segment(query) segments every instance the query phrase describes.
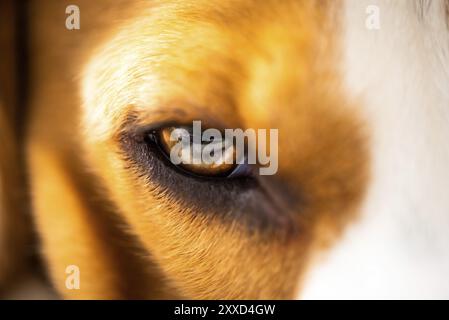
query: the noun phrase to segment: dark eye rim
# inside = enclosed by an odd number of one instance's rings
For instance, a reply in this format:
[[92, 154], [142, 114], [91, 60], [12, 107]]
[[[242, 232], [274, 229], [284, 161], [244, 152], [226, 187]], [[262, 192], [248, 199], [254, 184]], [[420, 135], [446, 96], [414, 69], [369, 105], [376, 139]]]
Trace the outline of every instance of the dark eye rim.
[[[180, 173], [184, 175], [198, 179], [205, 180], [226, 180], [242, 178], [253, 178], [252, 171], [247, 163], [240, 164], [236, 164], [234, 168], [228, 172], [223, 174], [209, 175], [201, 175], [186, 169], [181, 166], [173, 164], [170, 159], [168, 155], [161, 144], [160, 137], [160, 131], [169, 126], [174, 127], [183, 127], [180, 125], [167, 125], [157, 128], [152, 128], [144, 132], [144, 141], [151, 147], [155, 148], [162, 157], [161, 157], [165, 164]], [[243, 170], [242, 167], [246, 167]]]
[[292, 225], [290, 216], [282, 214], [278, 218], [278, 212], [267, 195], [266, 190], [262, 187], [258, 174], [228, 178], [217, 178], [199, 177], [183, 171], [173, 165], [160, 151], [158, 146], [149, 138], [148, 133], [159, 128], [153, 127], [143, 131], [136, 127], [131, 128], [122, 131], [118, 137], [119, 148], [117, 152], [123, 162], [123, 169], [136, 179], [129, 180], [137, 186], [144, 187], [144, 192], [148, 192], [158, 199], [164, 199], [162, 203], [170, 204], [174, 202], [187, 209], [190, 214], [221, 219], [225, 221], [240, 223], [251, 232], [268, 232], [287, 229]]

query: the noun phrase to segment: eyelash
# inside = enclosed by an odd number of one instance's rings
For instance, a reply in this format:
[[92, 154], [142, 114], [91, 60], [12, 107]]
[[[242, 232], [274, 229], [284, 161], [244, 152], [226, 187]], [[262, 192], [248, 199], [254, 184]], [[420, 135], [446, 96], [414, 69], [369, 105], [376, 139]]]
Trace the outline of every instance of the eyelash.
[[158, 131], [153, 129], [140, 133], [124, 133], [120, 139], [121, 148], [125, 156], [125, 161], [138, 168], [142, 173], [164, 185], [164, 179], [167, 175], [167, 180], [171, 181], [176, 179], [180, 183], [204, 183], [212, 185], [228, 187], [232, 185], [248, 187], [250, 185], [255, 185], [256, 181], [255, 176], [248, 174], [236, 174], [231, 177], [218, 177], [208, 177], [196, 175], [186, 171], [173, 164], [162, 149], [157, 138], [154, 133]]
[[[121, 148], [125, 156], [125, 160], [131, 168], [136, 168], [140, 176], [144, 177], [154, 185], [168, 193], [172, 196], [178, 198], [193, 206], [197, 206], [208, 207], [214, 201], [225, 199], [221, 205], [225, 208], [227, 206], [234, 205], [233, 202], [246, 193], [251, 192], [258, 186], [257, 181], [251, 177], [238, 177], [230, 179], [223, 178], [218, 179], [194, 176], [181, 170], [171, 163], [161, 151], [156, 141], [146, 132], [143, 137], [130, 136], [126, 135], [120, 139]], [[215, 205], [209, 209], [216, 209]]]
[[180, 173], [194, 178], [200, 179], [213, 180], [234, 179], [242, 177], [253, 177], [253, 171], [251, 166], [245, 162], [241, 164], [237, 164], [235, 168], [229, 173], [225, 175], [221, 175], [211, 176], [200, 175], [183, 168], [179, 165], [176, 165], [172, 163], [167, 153], [161, 145], [160, 136], [159, 130], [155, 130], [153, 129], [145, 134], [145, 139], [148, 144], [154, 145], [157, 150], [162, 154], [164, 159], [168, 166], [172, 167]]
[[157, 145], [157, 141], [149, 135], [148, 129], [144, 134], [124, 133], [120, 139], [120, 147], [126, 166], [125, 170], [135, 171], [139, 179], [144, 179], [143, 184], [147, 185], [155, 195], [164, 193], [164, 201], [179, 203], [181, 207], [193, 209], [197, 214], [206, 215], [239, 221], [252, 230], [273, 229], [286, 224], [284, 216], [274, 207], [265, 191], [260, 185], [256, 176], [246, 175], [218, 179], [214, 178], [198, 177], [182, 171], [170, 162]]

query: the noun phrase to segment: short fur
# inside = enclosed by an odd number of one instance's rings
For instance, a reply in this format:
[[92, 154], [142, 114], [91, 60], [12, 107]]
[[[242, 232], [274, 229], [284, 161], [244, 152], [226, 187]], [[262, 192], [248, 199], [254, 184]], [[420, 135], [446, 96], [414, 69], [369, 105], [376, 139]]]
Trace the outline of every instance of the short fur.
[[[33, 58], [31, 72], [31, 119], [28, 137], [28, 153], [36, 223], [42, 239], [42, 248], [53, 282], [60, 293], [69, 298], [183, 297], [188, 298], [293, 298], [312, 248], [328, 244], [353, 214], [362, 196], [367, 177], [365, 138], [351, 102], [343, 95], [337, 70], [338, 52], [333, 31], [338, 22], [333, 15], [332, 3], [325, 1], [263, 1], [231, 1], [227, 3], [203, 1], [137, 2], [125, 6], [115, 1], [110, 11], [103, 11], [103, 4], [83, 3], [83, 24], [79, 33], [72, 33], [59, 26], [42, 23], [64, 8], [65, 3], [54, 4], [34, 16], [31, 25]], [[219, 186], [209, 186], [200, 203], [188, 203], [195, 197], [190, 190], [198, 190], [204, 182], [190, 181], [153, 162], [137, 163], [145, 154], [135, 153], [143, 147], [133, 142], [136, 129], [163, 121], [188, 122], [195, 119], [212, 120], [225, 127], [278, 128], [280, 132], [280, 171], [275, 178], [262, 179], [256, 187], [238, 191], [231, 197]], [[66, 290], [64, 267], [72, 264], [79, 265], [83, 275], [81, 290]], [[244, 220], [263, 215], [286, 221], [264, 230]], [[179, 183], [169, 185], [155, 179], [155, 170], [169, 174]], [[278, 199], [276, 207], [265, 199], [264, 193]], [[225, 205], [211, 208], [204, 203], [222, 201]], [[107, 18], [118, 17], [118, 11], [123, 22]]]
[[[26, 126], [26, 156], [35, 225], [41, 241], [40, 251], [53, 286], [63, 298], [216, 298], [221, 299], [318, 297], [341, 293], [363, 292], [357, 285], [372, 276], [358, 266], [378, 266], [372, 261], [390, 261], [388, 253], [400, 247], [404, 225], [419, 226], [426, 216], [437, 241], [423, 242], [419, 236], [405, 237], [415, 250], [418, 243], [439, 244], [445, 223], [444, 180], [447, 176], [443, 160], [435, 158], [435, 149], [445, 146], [446, 121], [447, 43], [439, 41], [447, 35], [446, 1], [374, 1], [382, 10], [382, 31], [369, 32], [365, 27], [365, 8], [371, 1], [274, 0], [186, 1], [128, 1], [122, 0], [76, 1], [81, 10], [81, 30], [65, 30], [63, 12], [72, 1], [47, 1], [42, 11], [42, 1], [29, 1], [28, 47], [29, 51], [29, 111]], [[279, 128], [279, 172], [273, 177], [212, 182], [185, 176], [172, 169], [145, 141], [144, 130], [167, 123], [189, 124], [194, 120], [222, 128]], [[81, 272], [81, 289], [72, 291], [65, 286], [66, 266], [77, 265]], [[419, 199], [419, 192], [432, 189], [432, 181], [437, 181], [436, 192]], [[381, 279], [389, 281], [389, 268], [383, 265]], [[376, 292], [374, 280], [364, 293]], [[443, 295], [448, 285], [433, 291]], [[3, 157], [0, 161], [2, 165], [14, 162]], [[428, 104], [430, 115], [419, 108]], [[404, 114], [419, 116], [403, 121]], [[424, 132], [424, 138], [417, 138], [417, 132]], [[425, 199], [432, 199], [432, 203], [425, 207]], [[421, 210], [409, 210], [411, 203]], [[428, 207], [433, 214], [423, 215]], [[448, 257], [442, 253], [431, 257]]]

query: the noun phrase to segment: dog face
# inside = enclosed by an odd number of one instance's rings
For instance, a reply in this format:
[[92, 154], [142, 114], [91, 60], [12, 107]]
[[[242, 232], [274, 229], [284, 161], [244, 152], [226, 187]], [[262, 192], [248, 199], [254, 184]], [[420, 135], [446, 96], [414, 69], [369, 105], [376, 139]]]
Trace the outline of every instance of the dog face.
[[[45, 11], [36, 10], [30, 27], [32, 56], [31, 69], [30, 119], [27, 151], [35, 218], [52, 281], [64, 296], [105, 298], [152, 297], [155, 286], [169, 298], [403, 297], [447, 295], [447, 215], [449, 204], [444, 192], [448, 187], [447, 112], [447, 61], [441, 57], [448, 57], [446, 2], [441, 0], [426, 6], [426, 1], [374, 1], [381, 14], [380, 29], [372, 30], [366, 27], [368, 0], [324, 1], [275, 0], [189, 1], [116, 1], [80, 2], [83, 24], [78, 34], [64, 29], [51, 17], [64, 10], [64, 2], [49, 3]], [[200, 175], [190, 167], [179, 168], [169, 159], [163, 133], [178, 128], [190, 128], [194, 121], [201, 121], [204, 129], [277, 129], [277, 173], [265, 176], [251, 171], [230, 176], [207, 165]], [[66, 265], [80, 265], [83, 289], [73, 292], [64, 287]], [[74, 61], [63, 70], [56, 62]]]
[[[132, 228], [168, 279], [182, 296], [197, 298], [293, 298], [312, 252], [333, 242], [339, 232], [354, 216], [367, 184], [369, 162], [363, 125], [357, 114], [357, 102], [345, 96], [338, 69], [339, 45], [334, 28], [339, 25], [331, 3], [305, 1], [265, 2], [256, 4], [252, 1], [234, 1], [225, 4], [197, 1], [193, 3], [163, 3], [140, 14], [102, 47], [88, 65], [83, 79], [84, 121], [89, 161], [103, 179], [109, 193]], [[276, 175], [221, 179], [203, 179], [186, 175], [171, 167], [146, 140], [147, 129], [188, 124], [200, 119], [208, 128], [279, 129], [279, 169]]]

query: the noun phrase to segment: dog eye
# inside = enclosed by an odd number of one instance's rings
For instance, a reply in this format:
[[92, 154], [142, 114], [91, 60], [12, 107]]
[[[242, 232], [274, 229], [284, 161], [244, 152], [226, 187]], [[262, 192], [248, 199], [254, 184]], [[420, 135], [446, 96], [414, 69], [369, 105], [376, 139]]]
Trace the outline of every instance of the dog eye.
[[226, 141], [221, 136], [219, 131], [215, 130], [213, 135], [203, 132], [195, 138], [192, 128], [187, 126], [181, 126], [177, 127], [172, 126], [152, 131], [150, 134], [151, 139], [158, 144], [160, 150], [171, 164], [184, 172], [195, 176], [212, 178], [216, 177], [227, 178], [251, 175], [251, 168], [243, 161], [238, 161], [234, 144]]

